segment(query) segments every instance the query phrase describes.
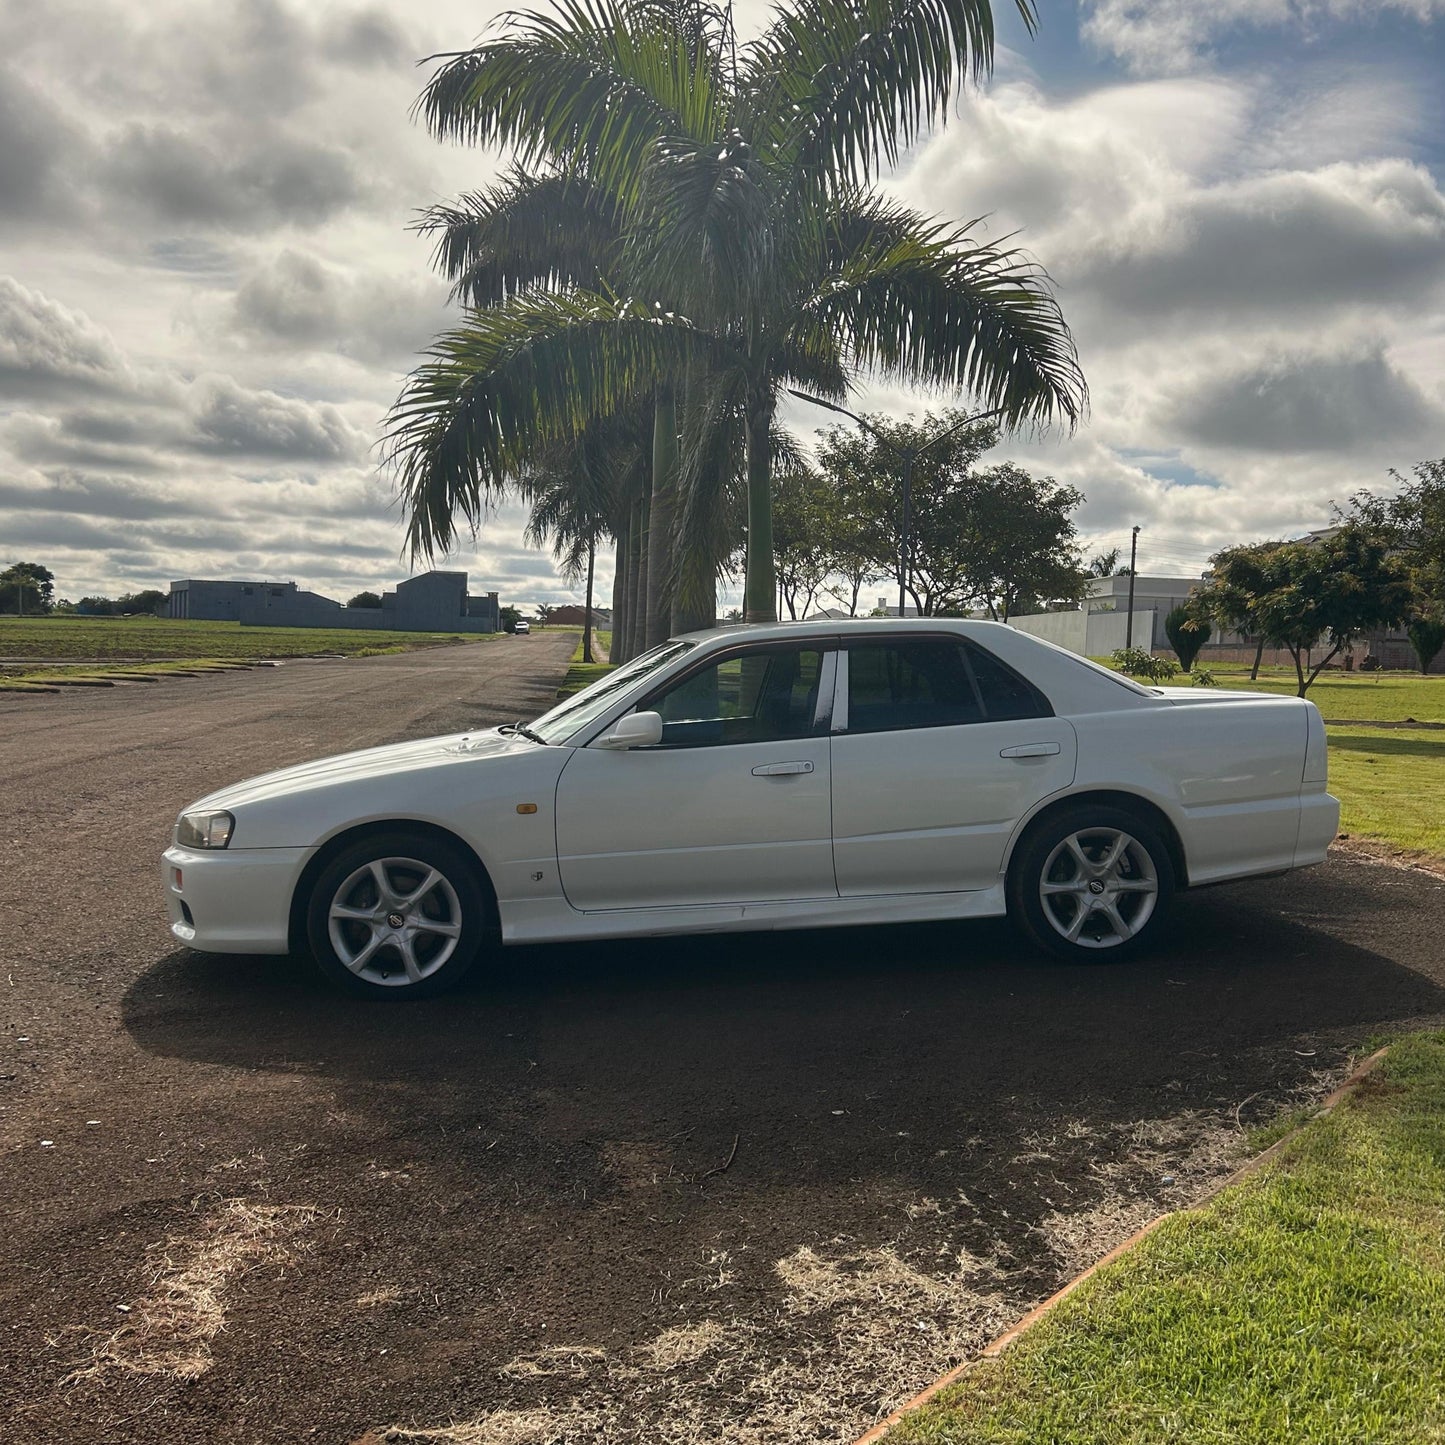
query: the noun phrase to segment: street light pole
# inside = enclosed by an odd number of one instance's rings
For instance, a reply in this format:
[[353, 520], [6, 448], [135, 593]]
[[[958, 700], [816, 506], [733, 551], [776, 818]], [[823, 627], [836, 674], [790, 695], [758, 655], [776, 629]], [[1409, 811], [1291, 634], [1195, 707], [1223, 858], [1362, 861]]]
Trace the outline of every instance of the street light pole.
[[1141, 526], [1135, 525], [1132, 530], [1129, 581], [1127, 606], [1128, 612], [1126, 624], [1126, 648], [1132, 648], [1133, 620], [1136, 574], [1137, 570], [1137, 541]]
[[914, 462], [970, 424], [1002, 414], [1008, 407], [999, 407], [963, 418], [945, 431], [916, 447], [910, 448], [900, 447], [865, 418], [837, 404], [797, 389], [789, 388], [790, 393], [799, 398], [852, 419], [881, 445], [899, 457], [901, 462], [902, 486], [898, 567], [899, 597], [898, 615], [901, 620], [905, 616], [906, 596], [911, 580], [912, 479]]

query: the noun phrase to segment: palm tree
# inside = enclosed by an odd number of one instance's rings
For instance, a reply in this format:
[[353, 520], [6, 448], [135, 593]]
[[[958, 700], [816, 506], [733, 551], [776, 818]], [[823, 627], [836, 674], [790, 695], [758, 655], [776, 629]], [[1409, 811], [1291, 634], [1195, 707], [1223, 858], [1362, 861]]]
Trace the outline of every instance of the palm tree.
[[[447, 58], [420, 101], [436, 135], [512, 147], [522, 167], [545, 163], [588, 186], [620, 228], [621, 248], [608, 253], [626, 290], [576, 277], [510, 291], [439, 339], [394, 408], [389, 438], [416, 550], [450, 543], [455, 512], [475, 523], [488, 495], [536, 449], [674, 377], [689, 378], [685, 443], [675, 469], [680, 526], [719, 506], [721, 429], [742, 429], [747, 483], [746, 617], [756, 621], [775, 616], [771, 530], [771, 441], [778, 394], [785, 384], [840, 398], [861, 368], [970, 392], [1013, 424], [1077, 420], [1086, 398], [1071, 340], [1041, 271], [1017, 251], [980, 243], [970, 227], [939, 224], [883, 199], [868, 186], [874, 172], [943, 112], [959, 71], [983, 74], [992, 60], [992, 15], [988, 0], [804, 0], [744, 47], [706, 7], [641, 0], [562, 0], [551, 13], [528, 13], [473, 50]], [[652, 486], [666, 488], [671, 464], [665, 450]], [[1033, 0], [1014, 0], [1032, 26]], [[679, 432], [660, 421], [663, 442]]]

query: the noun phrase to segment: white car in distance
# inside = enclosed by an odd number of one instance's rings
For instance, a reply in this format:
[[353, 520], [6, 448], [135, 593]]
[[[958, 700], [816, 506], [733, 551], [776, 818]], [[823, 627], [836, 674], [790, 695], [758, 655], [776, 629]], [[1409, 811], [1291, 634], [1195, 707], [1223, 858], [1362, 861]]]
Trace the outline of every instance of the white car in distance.
[[1034, 943], [1070, 960], [1124, 957], [1148, 945], [1178, 890], [1321, 863], [1338, 827], [1339, 803], [1326, 792], [1326, 734], [1317, 708], [1299, 699], [1233, 691], [1146, 687], [1004, 625], [925, 618], [724, 628], [671, 639], [529, 722], [367, 750], [281, 770], [216, 792], [183, 811], [161, 868], [173, 935], [196, 950], [274, 955], [308, 947], [327, 976], [361, 994], [402, 999], [451, 986], [501, 944], [1009, 915]]

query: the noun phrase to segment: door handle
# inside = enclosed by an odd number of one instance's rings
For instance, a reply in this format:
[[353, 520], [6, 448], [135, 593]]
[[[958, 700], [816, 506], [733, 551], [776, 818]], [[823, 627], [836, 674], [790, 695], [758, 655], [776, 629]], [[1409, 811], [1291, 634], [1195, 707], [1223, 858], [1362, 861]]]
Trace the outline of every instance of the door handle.
[[1057, 742], [1039, 742], [1009, 747], [1001, 750], [999, 754], [1001, 758], [1014, 759], [1050, 756], [1058, 755], [1062, 749]]
[[814, 771], [814, 762], [806, 760], [800, 761], [783, 762], [761, 765], [751, 769], [752, 775], [761, 777], [809, 774]]

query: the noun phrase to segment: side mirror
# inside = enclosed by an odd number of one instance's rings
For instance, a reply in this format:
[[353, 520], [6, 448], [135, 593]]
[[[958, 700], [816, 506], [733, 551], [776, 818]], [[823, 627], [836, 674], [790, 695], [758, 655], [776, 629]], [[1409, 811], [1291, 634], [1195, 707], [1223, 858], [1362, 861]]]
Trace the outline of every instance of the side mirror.
[[611, 750], [628, 750], [633, 748], [654, 746], [661, 742], [663, 734], [663, 721], [659, 713], [649, 711], [629, 714], [620, 719], [610, 732], [595, 741], [591, 746]]

